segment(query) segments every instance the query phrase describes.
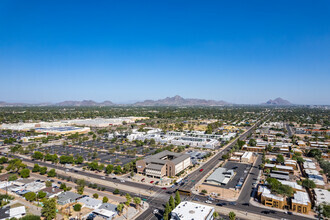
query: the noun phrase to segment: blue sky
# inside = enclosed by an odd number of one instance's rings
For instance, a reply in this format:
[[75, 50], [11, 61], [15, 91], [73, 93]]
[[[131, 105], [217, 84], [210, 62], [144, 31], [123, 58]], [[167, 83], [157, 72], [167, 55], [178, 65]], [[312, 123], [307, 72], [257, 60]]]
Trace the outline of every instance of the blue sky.
[[27, 1], [1, 0], [0, 8], [0, 101], [19, 102], [57, 102], [65, 100], [75, 100], [92, 99], [96, 101], [110, 100], [119, 103], [131, 102], [138, 100], [164, 98], [168, 96], [180, 95], [187, 98], [205, 98], [245, 104], [261, 103], [271, 98], [281, 97], [297, 104], [330, 104], [330, 2], [326, 0], [314, 1], [252, 1], [153, 1]]

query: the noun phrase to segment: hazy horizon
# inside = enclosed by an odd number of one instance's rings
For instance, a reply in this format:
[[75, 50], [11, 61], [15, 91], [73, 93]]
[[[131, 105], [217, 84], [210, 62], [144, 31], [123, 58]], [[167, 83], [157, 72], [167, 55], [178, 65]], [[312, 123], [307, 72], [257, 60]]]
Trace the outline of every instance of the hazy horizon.
[[5, 0], [0, 3], [0, 101], [34, 103], [91, 100], [99, 102], [109, 100], [115, 103], [130, 103], [149, 99], [156, 100], [179, 95], [185, 98], [193, 98], [219, 100], [237, 104], [258, 104], [280, 97], [296, 104], [330, 105], [330, 25], [330, 1], [237, 1], [233, 2], [217, 1], [199, 2], [201, 1], [98, 1], [97, 3], [89, 1], [15, 1]]

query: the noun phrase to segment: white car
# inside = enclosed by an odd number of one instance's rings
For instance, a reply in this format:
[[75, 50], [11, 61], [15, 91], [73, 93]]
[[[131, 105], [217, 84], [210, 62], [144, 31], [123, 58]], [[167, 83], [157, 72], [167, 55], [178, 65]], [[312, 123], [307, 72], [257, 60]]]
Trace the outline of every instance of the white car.
[[122, 179], [121, 182], [124, 183], [126, 181]]
[[157, 209], [156, 208], [153, 212], [153, 214], [155, 214], [159, 213], [159, 210]]
[[106, 179], [103, 175], [101, 178], [101, 179], [105, 180]]
[[213, 203], [209, 200], [204, 201], [209, 204], [211, 204]]

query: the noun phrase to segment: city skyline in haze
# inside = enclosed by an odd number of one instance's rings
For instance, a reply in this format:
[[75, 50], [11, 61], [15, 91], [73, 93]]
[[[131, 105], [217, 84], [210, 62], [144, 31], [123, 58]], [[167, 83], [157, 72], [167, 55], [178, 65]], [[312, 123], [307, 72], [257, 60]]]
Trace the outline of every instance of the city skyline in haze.
[[100, 1], [96, 4], [90, 1], [28, 1], [13, 1], [5, 0], [0, 3], [0, 101], [33, 103], [90, 100], [99, 102], [109, 100], [115, 103], [131, 103], [148, 99], [156, 100], [179, 95], [185, 98], [194, 98], [220, 100], [238, 104], [258, 104], [280, 97], [296, 104], [330, 104], [330, 36], [329, 15], [330, 1], [313, 1], [237, 1], [233, 2], [217, 1], [198, 2], [194, 1]]

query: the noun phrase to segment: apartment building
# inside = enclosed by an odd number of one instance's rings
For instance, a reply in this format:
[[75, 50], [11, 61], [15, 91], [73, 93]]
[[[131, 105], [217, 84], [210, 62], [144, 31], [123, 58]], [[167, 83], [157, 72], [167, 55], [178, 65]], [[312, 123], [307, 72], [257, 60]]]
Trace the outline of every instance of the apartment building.
[[294, 198], [291, 201], [291, 210], [296, 212], [304, 214], [308, 214], [311, 209], [311, 202], [307, 193], [305, 192], [298, 191], [294, 194]]
[[286, 200], [284, 197], [278, 196], [271, 193], [270, 189], [269, 189], [265, 186], [259, 186], [258, 191], [258, 196], [262, 204], [269, 207], [273, 207], [283, 209], [287, 207]]

